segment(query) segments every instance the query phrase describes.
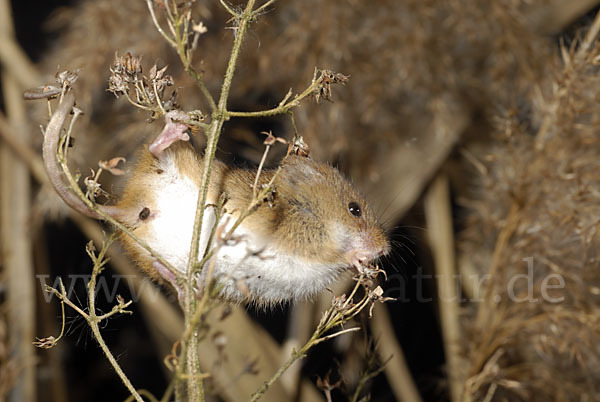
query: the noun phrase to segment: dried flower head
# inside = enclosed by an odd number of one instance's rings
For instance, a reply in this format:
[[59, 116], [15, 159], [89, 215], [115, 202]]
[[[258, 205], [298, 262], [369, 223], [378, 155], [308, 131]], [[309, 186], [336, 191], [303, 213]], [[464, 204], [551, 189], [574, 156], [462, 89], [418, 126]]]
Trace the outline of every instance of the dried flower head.
[[336, 73], [329, 70], [321, 70], [320, 75], [316, 82], [317, 86], [313, 92], [316, 102], [319, 103], [320, 97], [324, 99], [331, 102], [331, 85], [339, 83], [345, 86], [345, 82], [349, 79], [349, 76], [344, 75], [340, 73]]
[[291, 154], [300, 156], [305, 157], [309, 157], [310, 153], [310, 148], [308, 144], [304, 140], [302, 136], [299, 136], [294, 138], [293, 142], [290, 142], [287, 153], [288, 155]]
[[77, 81], [80, 69], [74, 70], [76, 71], [67, 70], [57, 73], [55, 77], [58, 85], [62, 88], [71, 88], [76, 81]]
[[[116, 53], [110, 69], [111, 74], [108, 83], [108, 91], [112, 93], [117, 97], [125, 95], [132, 104], [138, 107], [152, 112], [152, 120], [167, 112], [178, 108], [177, 101], [177, 90], [172, 91], [167, 97], [165, 94], [165, 89], [174, 85], [174, 80], [172, 76], [165, 74], [168, 66], [159, 69], [156, 63], [151, 67], [148, 76], [144, 76], [141, 62], [142, 56], [134, 56], [128, 53], [121, 57]], [[130, 97], [129, 93], [134, 93], [134, 97]]]

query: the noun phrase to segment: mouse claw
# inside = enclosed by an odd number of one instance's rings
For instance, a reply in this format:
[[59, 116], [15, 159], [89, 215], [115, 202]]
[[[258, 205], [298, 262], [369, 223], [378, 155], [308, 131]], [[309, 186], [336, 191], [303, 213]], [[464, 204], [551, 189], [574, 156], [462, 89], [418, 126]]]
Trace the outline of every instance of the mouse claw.
[[149, 146], [149, 151], [157, 158], [159, 158], [161, 153], [172, 144], [180, 140], [185, 141], [189, 141], [189, 135], [187, 134], [188, 126], [181, 122], [189, 119], [188, 113], [178, 110], [169, 111], [165, 116], [165, 120], [166, 124], [161, 133]]

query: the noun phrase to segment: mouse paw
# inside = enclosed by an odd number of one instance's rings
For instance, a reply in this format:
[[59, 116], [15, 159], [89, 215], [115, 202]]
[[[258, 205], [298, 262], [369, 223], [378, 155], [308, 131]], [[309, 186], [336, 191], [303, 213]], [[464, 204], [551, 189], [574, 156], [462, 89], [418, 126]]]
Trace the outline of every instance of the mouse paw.
[[159, 158], [161, 153], [176, 141], [189, 141], [189, 135], [187, 134], [188, 126], [181, 122], [189, 119], [188, 113], [178, 110], [169, 111], [165, 116], [165, 126], [159, 136], [149, 145], [149, 150], [155, 157]]
[[[153, 267], [161, 277], [171, 284], [171, 285], [175, 290], [177, 294], [177, 298], [179, 303], [183, 305], [185, 295], [184, 290], [177, 282], [176, 276], [163, 264], [157, 260], [152, 263]], [[194, 289], [196, 298], [198, 299], [202, 298], [199, 290], [200, 288], [201, 282], [198, 278], [196, 281], [196, 285]]]
[[161, 277], [171, 284], [176, 291], [178, 300], [181, 305], [184, 299], [184, 291], [178, 283], [175, 276], [165, 265], [158, 261], [154, 261], [152, 264], [153, 267]]

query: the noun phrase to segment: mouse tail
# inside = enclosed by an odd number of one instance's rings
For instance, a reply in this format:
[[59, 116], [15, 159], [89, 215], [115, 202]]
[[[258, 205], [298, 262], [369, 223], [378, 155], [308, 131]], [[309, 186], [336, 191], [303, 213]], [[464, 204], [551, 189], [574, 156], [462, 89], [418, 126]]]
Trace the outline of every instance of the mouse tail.
[[[67, 205], [79, 212], [89, 217], [100, 220], [104, 219], [101, 215], [89, 208], [70, 188], [64, 181], [61, 170], [56, 159], [56, 153], [62, 128], [67, 117], [70, 114], [75, 102], [74, 94], [70, 93], [65, 94], [61, 103], [53, 114], [45, 131], [42, 153], [45, 167], [50, 181], [54, 188]], [[103, 206], [99, 205], [98, 208], [107, 215], [117, 218], [121, 215], [119, 208], [112, 206]]]

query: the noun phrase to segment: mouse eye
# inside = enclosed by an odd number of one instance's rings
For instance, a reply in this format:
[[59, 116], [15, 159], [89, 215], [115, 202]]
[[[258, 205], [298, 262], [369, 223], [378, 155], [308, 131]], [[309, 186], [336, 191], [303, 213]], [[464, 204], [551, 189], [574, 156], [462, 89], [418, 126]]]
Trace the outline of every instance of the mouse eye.
[[350, 202], [348, 205], [348, 209], [351, 214], [356, 217], [360, 217], [362, 214], [362, 212], [360, 206], [355, 202]]
[[145, 220], [150, 216], [150, 212], [149, 208], [145, 207], [144, 207], [139, 214], [139, 219], [141, 220]]

